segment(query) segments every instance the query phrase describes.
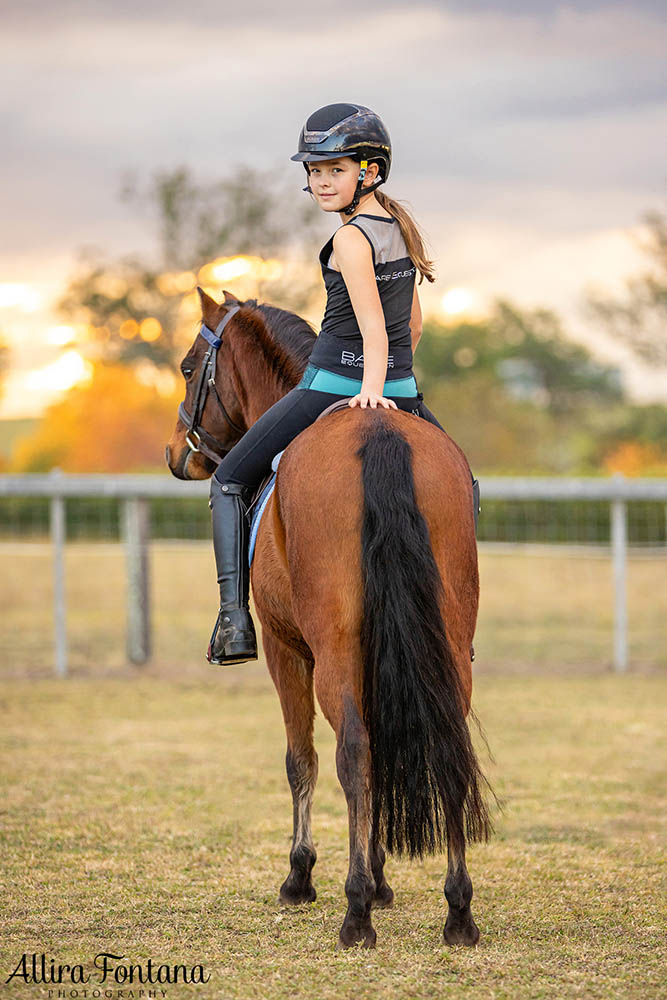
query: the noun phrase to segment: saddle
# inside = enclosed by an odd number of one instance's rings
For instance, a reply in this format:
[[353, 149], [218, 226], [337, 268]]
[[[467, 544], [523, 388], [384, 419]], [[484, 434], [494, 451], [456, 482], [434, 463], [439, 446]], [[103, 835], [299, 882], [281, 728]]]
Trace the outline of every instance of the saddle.
[[347, 409], [351, 398], [354, 397], [346, 397], [336, 401], [320, 413], [316, 419], [318, 420], [329, 414], [341, 409]]
[[[272, 459], [271, 470], [261, 481], [248, 508], [248, 516], [250, 520], [250, 532], [248, 556], [249, 564], [251, 566], [254, 553], [255, 544], [261, 518], [274, 489], [278, 465], [283, 452], [282, 450]], [[319, 414], [316, 420], [320, 420], [327, 415], [348, 407], [349, 400], [353, 397], [346, 397], [334, 402]]]

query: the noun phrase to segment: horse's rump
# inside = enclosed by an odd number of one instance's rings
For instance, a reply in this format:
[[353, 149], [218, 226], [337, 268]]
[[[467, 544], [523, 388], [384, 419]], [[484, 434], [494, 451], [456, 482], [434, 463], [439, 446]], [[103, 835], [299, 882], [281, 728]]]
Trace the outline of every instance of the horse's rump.
[[[311, 597], [341, 612], [333, 620], [331, 614], [322, 612], [324, 630], [359, 632], [362, 618], [361, 565], [361, 537], [363, 506], [362, 463], [357, 453], [369, 428], [383, 426], [396, 430], [410, 445], [417, 504], [427, 523], [432, 548], [441, 572], [450, 623], [450, 640], [466, 661], [475, 624], [478, 599], [478, 581], [470, 472], [464, 454], [446, 434], [420, 418], [402, 412], [356, 408], [331, 415], [307, 428], [286, 448], [279, 466], [275, 493], [265, 519], [268, 529], [260, 530], [257, 543], [261, 562], [283, 565], [285, 576], [289, 575], [295, 607], [301, 606], [301, 597]], [[465, 602], [465, 622], [459, 619], [458, 603]], [[388, 469], [387, 491], [392, 489], [392, 469]], [[317, 632], [311, 637], [317, 642]]]
[[[374, 820], [391, 850], [418, 855], [444, 847], [449, 819], [466, 800], [468, 832], [472, 839], [485, 835], [486, 815], [478, 788], [479, 771], [465, 721], [471, 690], [470, 651], [477, 613], [478, 585], [471, 480], [466, 458], [447, 435], [416, 417], [382, 409], [334, 414], [303, 432], [287, 449], [279, 467], [274, 524], [280, 523], [291, 588], [292, 613], [316, 660], [316, 689], [328, 685], [326, 674], [336, 672], [336, 683], [351, 690], [363, 711], [371, 742]], [[335, 729], [340, 720], [329, 718]]]

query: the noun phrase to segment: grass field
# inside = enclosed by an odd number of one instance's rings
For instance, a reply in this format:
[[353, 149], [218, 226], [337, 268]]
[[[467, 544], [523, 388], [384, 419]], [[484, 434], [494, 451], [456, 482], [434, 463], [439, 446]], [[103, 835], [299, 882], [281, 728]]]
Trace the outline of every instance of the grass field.
[[[450, 949], [442, 945], [444, 858], [418, 863], [388, 859], [387, 876], [397, 895], [393, 910], [375, 912], [377, 951], [333, 951], [345, 907], [344, 887], [347, 865], [347, 816], [344, 798], [335, 776], [333, 735], [319, 716], [316, 724], [320, 767], [314, 814], [316, 904], [289, 910], [277, 902], [278, 887], [287, 873], [292, 804], [283, 768], [284, 732], [277, 698], [260, 665], [241, 665], [217, 672], [203, 664], [181, 680], [158, 675], [137, 678], [125, 669], [116, 677], [4, 682], [2, 686], [2, 982], [26, 951], [88, 968], [99, 951], [113, 952], [133, 962], [203, 963], [211, 978], [207, 986], [167, 986], [168, 998], [281, 998], [472, 998], [664, 998], [665, 886], [661, 882], [664, 734], [662, 710], [667, 684], [659, 676], [481, 676], [477, 681], [475, 703], [496, 759], [486, 770], [505, 803], [493, 840], [468, 852], [475, 890], [473, 909], [483, 937], [477, 950]], [[49, 989], [13, 982], [3, 988], [6, 997], [47, 997]]]
[[[664, 558], [632, 557], [628, 577], [632, 673], [611, 676], [611, 577], [609, 560], [589, 553], [481, 551], [482, 603], [477, 638], [475, 706], [496, 759], [485, 767], [504, 805], [493, 841], [470, 850], [469, 865], [475, 889], [473, 909], [483, 937], [477, 950], [449, 949], [442, 943], [444, 858], [430, 858], [421, 864], [388, 859], [387, 876], [397, 896], [393, 910], [376, 912], [377, 951], [333, 951], [345, 908], [344, 885], [347, 869], [347, 811], [335, 773], [333, 735], [320, 717], [316, 722], [320, 769], [314, 812], [316, 904], [291, 910], [277, 903], [278, 889], [288, 871], [292, 803], [284, 771], [284, 731], [279, 705], [262, 661], [216, 671], [202, 660], [214, 614], [211, 553], [206, 545], [155, 544], [151, 556], [156, 655], [148, 667], [131, 670], [124, 663], [124, 580], [119, 545], [69, 545], [67, 557], [71, 678], [51, 679], [51, 581], [47, 545], [0, 546], [0, 661], [2, 665], [2, 892], [0, 982], [4, 982], [23, 954], [42, 954], [92, 970], [93, 957], [102, 950], [125, 956], [127, 962], [203, 963], [211, 978], [206, 986], [169, 985], [168, 1000], [287, 1000], [472, 998], [585, 998], [617, 1000], [665, 997], [664, 760], [665, 653]], [[6, 997], [49, 997], [49, 988], [12, 982], [3, 988]]]

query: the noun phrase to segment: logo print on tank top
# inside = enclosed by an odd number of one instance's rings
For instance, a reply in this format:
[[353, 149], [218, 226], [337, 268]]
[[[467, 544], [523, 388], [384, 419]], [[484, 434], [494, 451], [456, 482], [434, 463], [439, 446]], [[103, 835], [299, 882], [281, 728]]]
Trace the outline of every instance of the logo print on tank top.
[[[341, 356], [341, 364], [354, 367], [363, 367], [364, 363], [364, 358], [363, 354], [358, 356], [352, 351], [342, 351]], [[394, 368], [394, 360], [392, 355], [388, 355], [388, 359], [387, 368]]]

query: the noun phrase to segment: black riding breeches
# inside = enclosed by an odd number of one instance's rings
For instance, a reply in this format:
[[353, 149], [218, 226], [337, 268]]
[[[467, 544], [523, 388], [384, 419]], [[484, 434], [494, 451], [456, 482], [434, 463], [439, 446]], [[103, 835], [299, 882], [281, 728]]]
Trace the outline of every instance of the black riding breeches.
[[[255, 488], [270, 470], [273, 457], [284, 449], [298, 434], [315, 421], [320, 414], [335, 401], [347, 398], [343, 395], [296, 387], [273, 405], [254, 423], [220, 463], [214, 477], [221, 482], [233, 482]], [[423, 403], [421, 393], [411, 397], [390, 397], [399, 409], [415, 413], [442, 429], [438, 421]]]

